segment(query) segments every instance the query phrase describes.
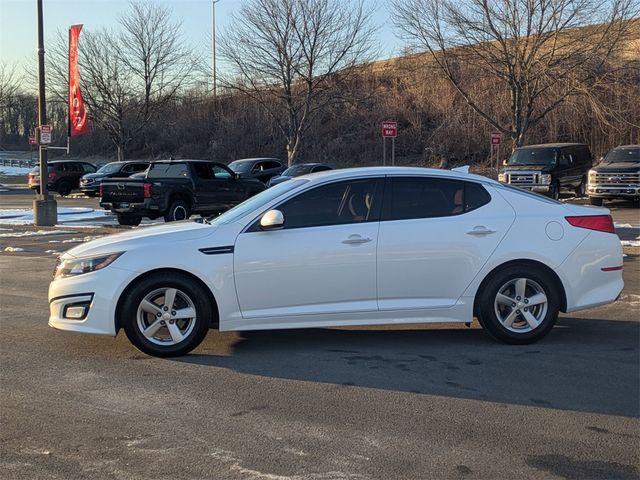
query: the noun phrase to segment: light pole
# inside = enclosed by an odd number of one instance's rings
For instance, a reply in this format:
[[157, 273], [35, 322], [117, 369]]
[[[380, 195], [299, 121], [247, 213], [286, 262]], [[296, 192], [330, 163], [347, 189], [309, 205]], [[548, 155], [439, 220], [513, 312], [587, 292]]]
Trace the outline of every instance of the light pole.
[[47, 153], [46, 147], [41, 142], [41, 127], [46, 124], [45, 73], [43, 29], [43, 11], [42, 0], [37, 0], [37, 14], [38, 30], [37, 34], [38, 44], [37, 52], [38, 56], [38, 81], [39, 85], [38, 104], [38, 128], [36, 133], [39, 155], [40, 183], [40, 191], [33, 203], [34, 217], [34, 225], [41, 226], [54, 226], [57, 222], [57, 208], [56, 201], [47, 191], [48, 174]]
[[216, 73], [216, 27], [215, 10], [216, 4], [221, 0], [212, 0], [212, 62], [213, 84], [213, 91], [214, 105], [216, 104], [217, 96]]

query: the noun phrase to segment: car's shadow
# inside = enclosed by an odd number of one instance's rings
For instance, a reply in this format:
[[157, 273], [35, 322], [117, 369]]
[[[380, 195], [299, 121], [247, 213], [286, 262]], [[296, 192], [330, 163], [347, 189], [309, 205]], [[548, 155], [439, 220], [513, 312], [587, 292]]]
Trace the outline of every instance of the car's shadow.
[[502, 407], [514, 404], [635, 417], [640, 416], [638, 399], [640, 372], [639, 362], [640, 326], [639, 322], [565, 318], [559, 318], [558, 324], [546, 338], [534, 345], [516, 346], [505, 345], [495, 341], [479, 328], [433, 327], [411, 327], [404, 329], [315, 329], [224, 333], [212, 332], [196, 352], [175, 361], [229, 369], [246, 374], [330, 384], [344, 388], [354, 386], [471, 399], [499, 403]]

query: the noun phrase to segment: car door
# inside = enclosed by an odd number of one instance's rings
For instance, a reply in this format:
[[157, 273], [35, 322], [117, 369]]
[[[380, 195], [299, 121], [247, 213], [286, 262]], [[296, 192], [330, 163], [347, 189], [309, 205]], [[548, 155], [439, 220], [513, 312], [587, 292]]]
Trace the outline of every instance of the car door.
[[237, 178], [233, 171], [219, 164], [212, 164], [212, 171], [217, 185], [220, 191], [224, 195], [223, 199], [226, 207], [230, 208], [245, 200], [248, 195], [248, 190], [245, 183]]
[[378, 306], [380, 310], [444, 308], [453, 306], [496, 248], [515, 218], [513, 210], [498, 193], [491, 194], [482, 184], [454, 179], [430, 177], [389, 177], [385, 189], [385, 197], [378, 240]]
[[234, 271], [237, 294], [243, 318], [274, 317], [373, 311], [377, 310], [376, 291], [376, 250], [378, 233], [382, 180], [373, 178], [342, 181], [316, 187], [304, 192], [276, 207], [284, 216], [284, 229], [263, 231], [259, 228], [259, 219], [236, 239], [234, 255]]
[[217, 211], [226, 210], [232, 201], [232, 196], [229, 191], [228, 183], [216, 178], [213, 168], [214, 164], [203, 162], [194, 162], [192, 165], [196, 187], [195, 190], [195, 210], [200, 212]]

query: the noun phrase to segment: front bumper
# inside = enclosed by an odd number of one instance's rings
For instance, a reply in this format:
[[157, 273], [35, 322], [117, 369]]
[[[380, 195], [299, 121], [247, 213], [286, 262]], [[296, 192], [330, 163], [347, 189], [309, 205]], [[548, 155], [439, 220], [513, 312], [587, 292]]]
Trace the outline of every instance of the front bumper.
[[[136, 274], [130, 271], [117, 268], [112, 265], [102, 270], [77, 276], [57, 279], [50, 283], [48, 295], [49, 301], [49, 326], [61, 330], [93, 334], [116, 336], [116, 328], [115, 313], [117, 301], [124, 289]], [[78, 318], [70, 318], [73, 307], [86, 307], [86, 312]]]
[[548, 193], [550, 190], [550, 185], [548, 184], [517, 184], [511, 183], [510, 185], [528, 190], [538, 193]]
[[640, 198], [640, 186], [634, 185], [607, 186], [596, 185], [588, 184], [587, 191], [588, 196], [598, 198]]

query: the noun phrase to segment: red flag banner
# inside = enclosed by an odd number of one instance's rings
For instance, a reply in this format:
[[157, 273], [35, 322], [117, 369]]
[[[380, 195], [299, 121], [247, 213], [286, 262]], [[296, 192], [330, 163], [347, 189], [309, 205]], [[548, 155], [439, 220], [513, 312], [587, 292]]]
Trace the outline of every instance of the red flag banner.
[[78, 65], [78, 43], [82, 25], [72, 25], [69, 30], [69, 136], [77, 136], [89, 132], [89, 126], [87, 122], [87, 115], [80, 88], [80, 79]]

